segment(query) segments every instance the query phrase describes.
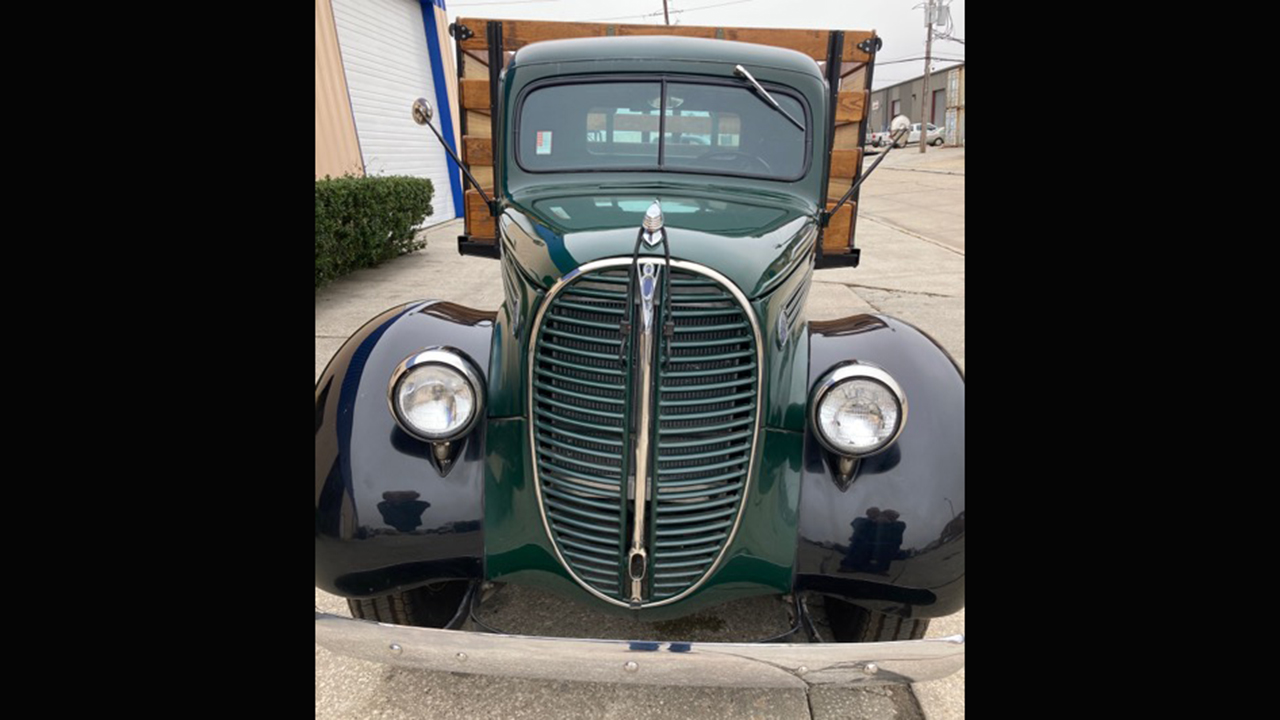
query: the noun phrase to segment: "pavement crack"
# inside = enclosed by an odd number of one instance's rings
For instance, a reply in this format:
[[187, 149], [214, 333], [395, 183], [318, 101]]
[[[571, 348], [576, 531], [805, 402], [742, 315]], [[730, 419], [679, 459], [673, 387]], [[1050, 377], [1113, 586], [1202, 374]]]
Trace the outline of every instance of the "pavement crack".
[[879, 313], [883, 313], [883, 310], [877, 305], [867, 298], [855, 292], [850, 288], [851, 292], [854, 292], [855, 296], [860, 299], [872, 308], [874, 312]]
[[964, 177], [964, 172], [949, 171], [901, 167], [888, 166], [883, 169], [890, 170], [926, 173], [934, 174], [951, 175]]
[[919, 295], [931, 297], [950, 298], [955, 298], [959, 296], [923, 291], [916, 291], [867, 285], [863, 284], [846, 282], [836, 282], [840, 284], [853, 288], [861, 288], [887, 292], [914, 295]]
[[860, 217], [883, 226], [929, 243], [960, 256], [965, 257], [965, 252], [941, 242], [919, 234], [890, 221], [875, 216], [864, 211], [860, 213]]
[[806, 701], [808, 706], [809, 716], [810, 720], [814, 720], [815, 716], [812, 695], [812, 685], [805, 688]]

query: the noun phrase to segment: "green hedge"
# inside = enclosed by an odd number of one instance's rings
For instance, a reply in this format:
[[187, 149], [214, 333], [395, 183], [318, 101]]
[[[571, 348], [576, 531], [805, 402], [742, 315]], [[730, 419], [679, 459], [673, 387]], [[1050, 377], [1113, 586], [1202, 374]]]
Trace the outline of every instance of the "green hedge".
[[434, 187], [429, 179], [393, 176], [345, 177], [327, 178], [315, 181], [316, 288], [335, 278], [356, 269], [373, 266], [402, 254], [421, 248], [423, 243], [415, 242], [413, 227], [434, 211], [430, 203]]

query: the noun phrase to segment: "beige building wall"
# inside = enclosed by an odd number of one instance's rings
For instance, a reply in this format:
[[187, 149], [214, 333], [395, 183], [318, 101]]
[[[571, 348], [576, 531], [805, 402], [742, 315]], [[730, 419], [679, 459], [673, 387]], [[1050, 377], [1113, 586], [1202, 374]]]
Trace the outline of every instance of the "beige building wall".
[[335, 177], [348, 173], [363, 175], [363, 166], [339, 48], [330, 0], [316, 0], [316, 28], [315, 145], [316, 179], [329, 175]]

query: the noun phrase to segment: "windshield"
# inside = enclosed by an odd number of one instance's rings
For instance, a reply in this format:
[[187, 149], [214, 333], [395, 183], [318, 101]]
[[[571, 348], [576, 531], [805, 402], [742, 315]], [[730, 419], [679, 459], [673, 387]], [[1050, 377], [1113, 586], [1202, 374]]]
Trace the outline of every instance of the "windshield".
[[[758, 177], [791, 181], [802, 177], [807, 166], [806, 135], [747, 86], [672, 81], [589, 82], [538, 87], [526, 94], [520, 107], [517, 129], [517, 161], [524, 170], [535, 172], [560, 172], [610, 169], [689, 172]], [[775, 87], [769, 91], [789, 114], [808, 125], [808, 115], [798, 97]]]

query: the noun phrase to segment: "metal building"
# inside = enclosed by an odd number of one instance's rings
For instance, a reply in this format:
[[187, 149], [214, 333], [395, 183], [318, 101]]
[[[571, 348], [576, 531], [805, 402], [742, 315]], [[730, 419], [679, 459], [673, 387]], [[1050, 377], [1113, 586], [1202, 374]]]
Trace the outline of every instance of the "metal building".
[[945, 129], [945, 142], [950, 145], [964, 145], [964, 64], [934, 71], [930, 76], [930, 97], [922, 103], [923, 75], [871, 92], [871, 106], [868, 117], [868, 131], [887, 131], [891, 119], [899, 114], [905, 114], [913, 123], [922, 121], [922, 116], [928, 114], [924, 121]]
[[454, 60], [450, 47], [443, 0], [316, 0], [316, 178], [349, 174], [402, 175], [430, 178], [435, 186], [431, 224], [461, 216], [463, 204], [457, 168], [429, 131], [414, 124], [409, 110], [414, 97], [428, 97], [438, 110], [432, 122], [456, 149], [458, 132], [454, 109], [457, 105]]

